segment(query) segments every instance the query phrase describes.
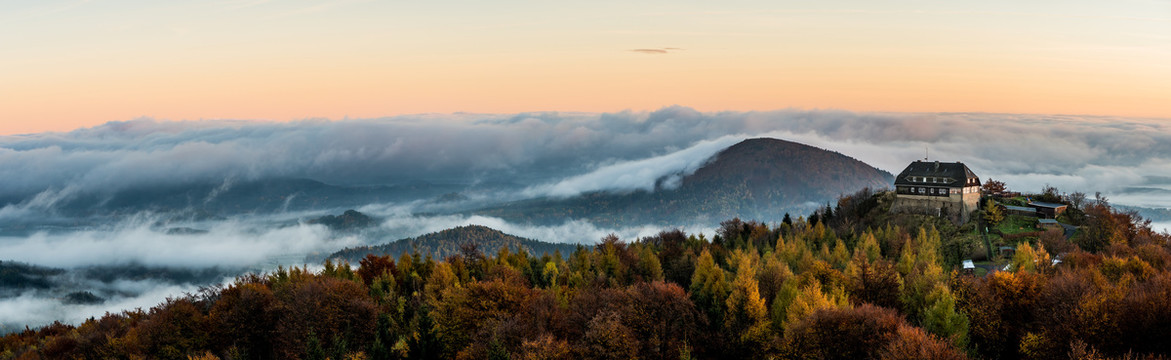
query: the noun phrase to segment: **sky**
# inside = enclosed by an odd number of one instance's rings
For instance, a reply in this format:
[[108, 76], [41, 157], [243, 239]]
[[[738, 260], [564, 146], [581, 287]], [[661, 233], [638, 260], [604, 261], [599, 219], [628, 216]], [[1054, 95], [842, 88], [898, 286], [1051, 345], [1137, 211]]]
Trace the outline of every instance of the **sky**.
[[1171, 0], [1075, 1], [718, 1], [592, 1], [588, 2], [494, 1], [219, 0], [201, 1], [89, 0], [6, 0], [0, 8], [0, 135], [70, 130], [143, 117], [166, 120], [233, 119], [273, 121], [366, 118], [426, 113], [513, 113], [539, 111], [619, 112], [624, 110], [649, 111], [676, 104], [707, 112], [794, 109], [838, 109], [863, 112], [966, 112], [1098, 115], [1171, 119]]

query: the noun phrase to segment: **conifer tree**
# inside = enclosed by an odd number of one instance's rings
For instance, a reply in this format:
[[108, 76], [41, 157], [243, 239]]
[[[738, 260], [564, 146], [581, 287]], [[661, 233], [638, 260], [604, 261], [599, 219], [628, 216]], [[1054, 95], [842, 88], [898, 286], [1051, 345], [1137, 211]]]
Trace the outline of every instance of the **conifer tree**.
[[693, 275], [690, 290], [693, 300], [698, 308], [706, 314], [711, 324], [722, 324], [725, 302], [728, 296], [729, 288], [724, 271], [716, 265], [710, 251], [705, 249], [697, 260], [695, 271]]
[[749, 261], [740, 261], [735, 280], [732, 285], [730, 294], [726, 301], [725, 327], [730, 334], [737, 338], [742, 345], [754, 347], [766, 340], [769, 323], [764, 300], [760, 297], [755, 269]]
[[945, 285], [939, 285], [928, 297], [928, 302], [932, 304], [926, 311], [924, 315], [923, 328], [929, 332], [949, 340], [952, 344], [961, 349], [966, 348], [968, 341], [969, 319], [963, 314], [957, 311], [954, 297]]

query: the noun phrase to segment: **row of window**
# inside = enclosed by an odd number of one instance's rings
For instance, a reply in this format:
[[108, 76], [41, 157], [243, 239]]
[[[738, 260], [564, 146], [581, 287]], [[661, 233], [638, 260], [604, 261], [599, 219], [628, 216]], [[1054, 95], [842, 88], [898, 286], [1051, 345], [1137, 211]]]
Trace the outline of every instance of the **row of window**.
[[913, 176], [909, 177], [911, 182], [933, 183], [942, 184], [947, 184], [955, 181], [950, 178], [936, 177], [924, 177]]
[[940, 188], [918, 187], [898, 187], [897, 192], [901, 194], [939, 195], [962, 194], [975, 193], [979, 191], [977, 187], [969, 186], [970, 187], [958, 188]]

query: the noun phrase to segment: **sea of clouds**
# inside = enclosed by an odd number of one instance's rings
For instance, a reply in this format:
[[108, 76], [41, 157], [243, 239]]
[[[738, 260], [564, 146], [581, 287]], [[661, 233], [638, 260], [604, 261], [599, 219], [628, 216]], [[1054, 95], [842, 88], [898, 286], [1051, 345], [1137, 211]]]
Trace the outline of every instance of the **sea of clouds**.
[[1001, 179], [1014, 189], [1035, 192], [1047, 183], [1067, 191], [1104, 192], [1122, 204], [1171, 207], [1171, 126], [1162, 120], [1060, 115], [858, 113], [832, 110], [704, 113], [676, 105], [652, 112], [584, 113], [555, 113], [422, 115], [337, 121], [257, 122], [220, 120], [162, 121], [148, 119], [114, 122], [70, 132], [0, 136], [0, 194], [11, 217], [20, 203], [45, 207], [70, 196], [105, 193], [159, 184], [222, 183], [227, 179], [306, 178], [333, 184], [391, 184], [415, 181], [448, 182], [506, 181], [531, 187], [527, 195], [570, 196], [583, 191], [649, 189], [663, 176], [692, 171], [721, 149], [747, 137], [774, 136], [837, 151], [896, 174], [909, 162], [927, 156], [934, 160], [966, 162], [980, 177]]
[[[677, 185], [679, 179], [701, 167], [722, 149], [750, 137], [775, 137], [836, 151], [896, 174], [909, 162], [929, 156], [931, 160], [962, 161], [984, 179], [1000, 179], [1017, 191], [1034, 192], [1049, 184], [1065, 192], [1102, 193], [1115, 203], [1158, 208], [1171, 207], [1171, 127], [1164, 120], [1082, 116], [957, 113], [938, 114], [862, 113], [828, 110], [794, 110], [704, 113], [676, 105], [651, 112], [418, 115], [336, 121], [261, 122], [226, 120], [190, 121], [130, 120], [67, 132], [0, 136], [0, 231], [29, 221], [57, 216], [54, 207], [74, 197], [100, 197], [141, 188], [211, 183], [229, 187], [238, 182], [279, 178], [305, 178], [338, 185], [405, 184], [418, 181], [471, 184], [493, 182], [513, 184], [511, 190], [468, 195], [480, 204], [544, 196], [570, 197], [584, 192], [646, 190]], [[270, 269], [278, 265], [304, 264], [307, 254], [325, 254], [347, 246], [378, 243], [468, 224], [484, 225], [520, 236], [547, 241], [590, 244], [611, 232], [629, 240], [659, 232], [657, 227], [604, 228], [580, 219], [553, 226], [516, 224], [492, 217], [461, 215], [425, 215], [419, 203], [369, 204], [358, 209], [381, 219], [376, 236], [338, 235], [321, 226], [297, 221], [337, 210], [261, 214], [172, 225], [203, 229], [207, 232], [171, 235], [157, 225], [162, 215], [144, 213], [103, 224], [0, 236], [0, 259], [68, 269], [102, 266], [135, 265], [161, 267]], [[60, 294], [27, 294], [0, 300], [0, 325], [41, 324], [54, 320], [76, 321], [105, 312], [150, 305], [202, 285], [142, 280], [100, 305], [66, 305], [52, 298]], [[716, 224], [696, 224], [684, 230], [710, 233]]]

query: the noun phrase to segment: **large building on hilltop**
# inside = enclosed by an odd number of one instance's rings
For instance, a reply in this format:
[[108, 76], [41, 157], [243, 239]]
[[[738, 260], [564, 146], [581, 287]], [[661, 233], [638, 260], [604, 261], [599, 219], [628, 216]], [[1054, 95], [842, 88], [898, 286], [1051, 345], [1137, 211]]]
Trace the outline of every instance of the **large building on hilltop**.
[[960, 223], [967, 222], [972, 212], [978, 209], [979, 202], [981, 195], [979, 178], [962, 162], [916, 161], [906, 167], [895, 179], [896, 200], [891, 208], [892, 212], [930, 215], [945, 217]]

